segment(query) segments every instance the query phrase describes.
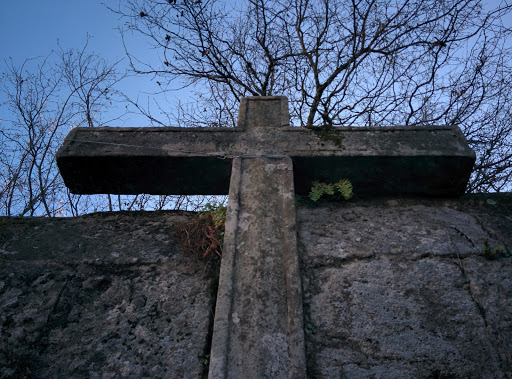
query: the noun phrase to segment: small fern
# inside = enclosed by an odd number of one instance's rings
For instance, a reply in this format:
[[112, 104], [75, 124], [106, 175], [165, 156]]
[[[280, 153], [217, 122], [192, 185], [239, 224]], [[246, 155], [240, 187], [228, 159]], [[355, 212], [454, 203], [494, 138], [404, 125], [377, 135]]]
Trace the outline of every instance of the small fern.
[[341, 196], [343, 196], [345, 200], [349, 200], [353, 195], [353, 188], [352, 184], [349, 180], [345, 179], [341, 179], [341, 180], [334, 184], [339, 194], [340, 192]]
[[331, 184], [329, 184], [321, 182], [313, 182], [313, 183], [309, 196], [310, 199], [315, 202], [317, 201], [325, 194], [333, 195], [334, 193], [334, 186]]
[[352, 183], [346, 179], [342, 179], [337, 182], [333, 183], [313, 182], [313, 184], [309, 196], [310, 199], [315, 202], [325, 195], [333, 196], [336, 199], [340, 199], [342, 196], [345, 200], [349, 200], [353, 195], [353, 190]]

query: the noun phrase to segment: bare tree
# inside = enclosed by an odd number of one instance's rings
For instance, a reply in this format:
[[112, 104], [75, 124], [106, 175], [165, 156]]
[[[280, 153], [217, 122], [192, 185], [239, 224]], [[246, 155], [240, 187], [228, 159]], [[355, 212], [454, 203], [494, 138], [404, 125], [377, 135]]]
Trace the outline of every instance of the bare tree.
[[87, 45], [81, 50], [77, 51], [60, 49], [44, 58], [26, 60], [19, 68], [11, 61], [6, 62], [7, 70], [2, 76], [1, 87], [6, 99], [4, 115], [9, 114], [12, 119], [2, 119], [0, 126], [0, 144], [2, 151], [0, 155], [0, 212], [6, 215], [33, 215], [58, 216], [69, 212], [74, 215], [101, 206], [101, 201], [81, 198], [70, 194], [65, 187], [56, 167], [55, 154], [64, 137], [71, 128], [78, 126], [99, 126], [103, 124], [102, 111], [112, 100], [110, 94], [114, 92], [113, 87], [121, 77], [116, 70], [116, 64], [111, 65], [94, 55], [86, 52]]
[[[502, 24], [503, 17], [510, 13], [512, 5], [503, 2], [492, 9], [486, 9], [482, 0], [352, 0], [248, 0], [241, 2], [214, 0], [131, 0], [121, 3], [116, 11], [125, 17], [127, 28], [146, 36], [161, 58], [157, 63], [147, 62], [128, 50], [131, 66], [136, 72], [154, 75], [165, 85], [189, 85], [196, 89], [205, 88], [195, 107], [181, 107], [177, 120], [204, 125], [233, 124], [236, 104], [242, 96], [285, 95], [290, 99], [292, 124], [306, 127], [414, 125], [459, 124], [479, 157], [468, 191], [499, 191], [505, 189], [512, 172], [510, 112], [511, 30]], [[227, 106], [219, 106], [217, 99]]]

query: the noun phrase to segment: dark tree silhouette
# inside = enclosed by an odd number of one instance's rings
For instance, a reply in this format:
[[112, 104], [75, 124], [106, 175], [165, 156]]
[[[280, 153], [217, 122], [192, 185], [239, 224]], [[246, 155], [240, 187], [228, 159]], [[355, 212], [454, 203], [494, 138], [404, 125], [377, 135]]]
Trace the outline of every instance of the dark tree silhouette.
[[[132, 68], [139, 73], [155, 75], [162, 85], [190, 85], [202, 92], [195, 107], [182, 107], [176, 117], [178, 122], [209, 126], [234, 124], [238, 101], [242, 96], [285, 95], [290, 99], [292, 124], [305, 127], [415, 125], [457, 124], [461, 127], [478, 156], [468, 191], [498, 191], [506, 189], [512, 172], [512, 125], [510, 120], [511, 78], [511, 30], [503, 25], [503, 18], [510, 13], [511, 6], [504, 2], [492, 9], [487, 9], [481, 0], [358, 0], [249, 0], [242, 2], [211, 0], [130, 0], [121, 3], [116, 11], [124, 17], [128, 29], [141, 33], [159, 53], [161, 60], [156, 64], [146, 62], [134, 52], [128, 51]], [[146, 110], [155, 124], [160, 121]]]
[[79, 126], [86, 127], [110, 126], [126, 114], [125, 96], [116, 89], [118, 82], [126, 76], [119, 67], [118, 62], [111, 64], [94, 54], [87, 52], [87, 42], [81, 50], [65, 50], [61, 48], [42, 58], [29, 59], [19, 66], [11, 61], [6, 61], [6, 69], [0, 79], [0, 91], [4, 100], [1, 104], [2, 114], [0, 121], [0, 215], [13, 216], [72, 216], [95, 211], [182, 209], [196, 210], [202, 208], [206, 202], [216, 202], [216, 197], [193, 197], [168, 195], [154, 196], [143, 194], [132, 196], [111, 195], [81, 196], [71, 194], [65, 186], [56, 166], [55, 154], [71, 128]]
[[17, 66], [11, 61], [6, 61], [7, 69], [1, 77], [0, 89], [5, 96], [3, 115], [9, 114], [13, 119], [1, 119], [0, 130], [0, 213], [5, 215], [38, 216], [54, 216], [71, 213], [75, 215], [95, 208], [90, 199], [82, 199], [69, 193], [65, 187], [56, 167], [55, 154], [65, 136], [71, 128], [78, 126], [100, 126], [109, 121], [103, 118], [105, 108], [112, 105], [112, 98], [115, 94], [114, 86], [122, 77], [116, 70], [116, 64], [111, 65], [93, 54], [88, 53], [86, 44], [82, 50], [58, 50], [45, 57], [26, 60], [22, 65]]

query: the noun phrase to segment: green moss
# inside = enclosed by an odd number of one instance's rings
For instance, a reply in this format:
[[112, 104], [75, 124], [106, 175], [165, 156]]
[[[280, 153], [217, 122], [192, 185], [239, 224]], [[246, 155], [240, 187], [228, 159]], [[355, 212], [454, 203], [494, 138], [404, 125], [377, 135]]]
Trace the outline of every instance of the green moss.
[[512, 256], [512, 252], [508, 250], [505, 246], [501, 245], [497, 246], [491, 246], [488, 241], [489, 240], [485, 240], [484, 243], [484, 248], [483, 253], [484, 257], [485, 257], [490, 260], [494, 260], [498, 258], [503, 258]]
[[341, 131], [337, 130], [332, 127], [327, 127], [312, 127], [311, 129], [320, 139], [334, 144], [336, 147], [341, 148], [344, 137], [341, 133]]

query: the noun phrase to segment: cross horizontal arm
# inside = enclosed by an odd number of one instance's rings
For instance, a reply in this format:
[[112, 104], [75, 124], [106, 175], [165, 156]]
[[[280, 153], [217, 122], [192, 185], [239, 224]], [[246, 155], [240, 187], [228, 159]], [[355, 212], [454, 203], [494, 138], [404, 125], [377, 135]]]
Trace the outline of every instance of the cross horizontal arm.
[[293, 161], [296, 193], [308, 193], [313, 181], [333, 182], [343, 178], [350, 179], [357, 194], [389, 194], [449, 196], [463, 193], [476, 157], [457, 127], [387, 128], [346, 128], [317, 132], [302, 128], [285, 127], [248, 129], [240, 128], [76, 128], [71, 131], [57, 155], [57, 162], [65, 183], [73, 193], [87, 194], [104, 193], [135, 194], [139, 193], [160, 194], [228, 194], [232, 157], [290, 156]]

